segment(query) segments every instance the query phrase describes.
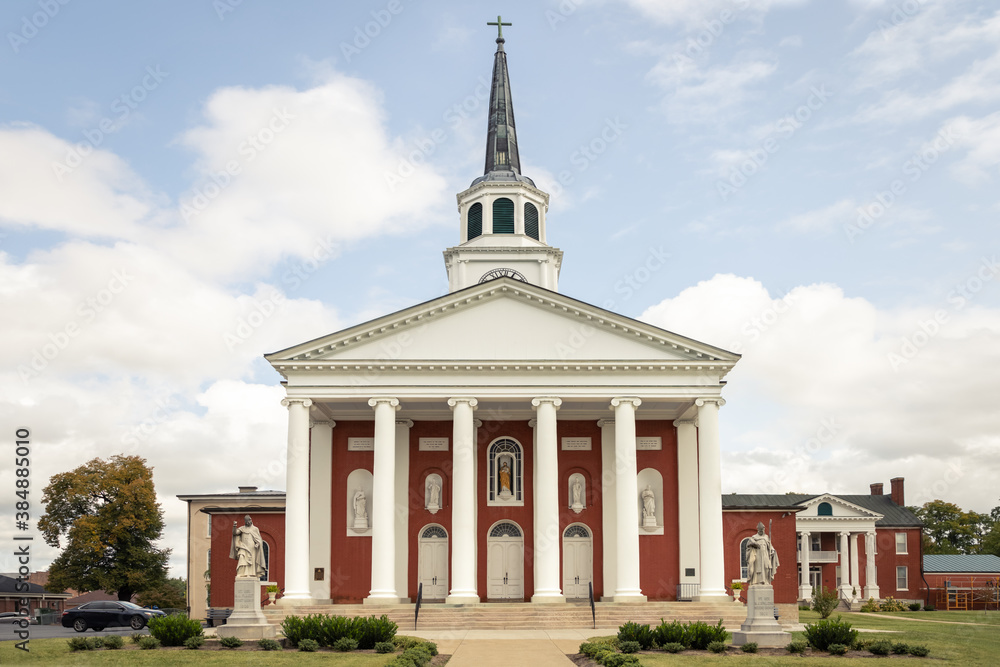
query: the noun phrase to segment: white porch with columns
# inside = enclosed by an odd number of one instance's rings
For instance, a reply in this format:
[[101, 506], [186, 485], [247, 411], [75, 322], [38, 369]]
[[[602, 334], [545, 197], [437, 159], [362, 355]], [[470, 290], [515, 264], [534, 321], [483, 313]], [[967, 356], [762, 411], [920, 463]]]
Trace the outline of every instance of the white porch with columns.
[[285, 558], [285, 592], [279, 603], [288, 606], [313, 603], [309, 582], [310, 537], [309, 532], [309, 457], [310, 453], [309, 432], [309, 409], [313, 403], [311, 399], [290, 397], [282, 400], [282, 405], [288, 408], [289, 419], [286, 462]]

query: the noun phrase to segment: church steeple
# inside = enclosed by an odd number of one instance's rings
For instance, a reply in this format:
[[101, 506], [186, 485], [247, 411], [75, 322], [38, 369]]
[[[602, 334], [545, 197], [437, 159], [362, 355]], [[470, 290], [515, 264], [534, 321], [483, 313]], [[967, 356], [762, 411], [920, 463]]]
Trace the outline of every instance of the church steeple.
[[489, 113], [485, 173], [473, 181], [470, 187], [457, 195], [460, 218], [460, 240], [458, 246], [447, 249], [444, 254], [451, 292], [477, 283], [502, 277], [510, 277], [556, 291], [563, 253], [546, 242], [546, 216], [550, 196], [536, 187], [533, 180], [521, 174], [509, 78], [502, 27], [512, 25], [498, 20], [488, 24], [498, 26]]
[[510, 82], [502, 32], [502, 27], [511, 23], [503, 23], [499, 15], [497, 22], [487, 24], [498, 26], [497, 49], [495, 54], [492, 80], [485, 166], [484, 174], [488, 175], [492, 172], [513, 172], [520, 175], [520, 167]]

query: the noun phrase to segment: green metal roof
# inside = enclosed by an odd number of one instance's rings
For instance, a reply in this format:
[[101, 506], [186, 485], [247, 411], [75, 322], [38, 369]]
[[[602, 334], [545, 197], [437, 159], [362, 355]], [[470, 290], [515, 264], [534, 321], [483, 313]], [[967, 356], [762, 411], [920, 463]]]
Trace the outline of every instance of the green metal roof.
[[1000, 557], [993, 555], [935, 554], [923, 556], [923, 565], [925, 573], [969, 573], [1000, 574]]
[[[851, 495], [829, 494], [844, 501], [883, 515], [883, 519], [876, 522], [876, 527], [922, 527], [922, 523], [918, 517], [909, 510], [894, 503], [889, 495], [874, 496], [870, 495]], [[752, 510], [771, 509], [778, 510], [782, 509], [791, 510], [798, 508], [805, 502], [822, 494], [726, 494], [722, 496], [724, 510], [748, 509]]]

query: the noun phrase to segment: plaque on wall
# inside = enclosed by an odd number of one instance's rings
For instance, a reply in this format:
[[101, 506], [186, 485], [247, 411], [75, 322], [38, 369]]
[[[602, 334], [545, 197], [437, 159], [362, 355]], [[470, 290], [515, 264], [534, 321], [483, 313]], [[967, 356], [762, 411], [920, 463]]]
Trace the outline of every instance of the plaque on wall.
[[592, 448], [591, 437], [562, 437], [562, 450], [567, 451], [590, 451]]
[[449, 447], [448, 444], [450, 440], [446, 437], [420, 437], [418, 447], [419, 451], [448, 451]]
[[348, 451], [374, 451], [374, 438], [368, 438], [352, 437], [348, 439]]
[[636, 450], [662, 450], [662, 438], [658, 436], [656, 437], [640, 437], [636, 439]]

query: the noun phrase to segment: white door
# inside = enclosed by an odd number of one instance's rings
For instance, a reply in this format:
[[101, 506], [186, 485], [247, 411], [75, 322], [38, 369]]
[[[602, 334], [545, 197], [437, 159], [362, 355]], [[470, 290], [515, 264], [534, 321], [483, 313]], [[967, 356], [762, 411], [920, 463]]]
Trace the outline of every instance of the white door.
[[524, 600], [523, 571], [523, 536], [519, 527], [511, 522], [503, 522], [493, 527], [490, 532], [487, 545], [487, 573], [488, 599], [497, 600]]
[[568, 527], [564, 533], [563, 546], [563, 592], [567, 599], [589, 599], [589, 586], [592, 580], [593, 572], [593, 555], [592, 537], [588, 529], [581, 525], [573, 525]]
[[422, 585], [423, 600], [445, 600], [448, 589], [448, 541], [447, 534], [441, 526], [428, 526], [421, 533], [419, 544], [419, 558], [418, 562], [419, 580]]

